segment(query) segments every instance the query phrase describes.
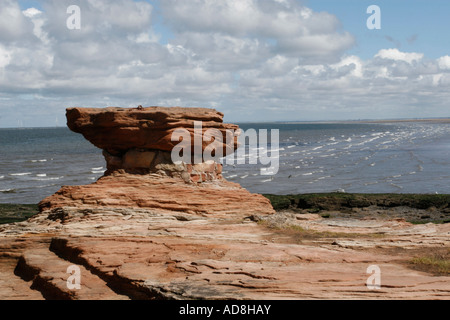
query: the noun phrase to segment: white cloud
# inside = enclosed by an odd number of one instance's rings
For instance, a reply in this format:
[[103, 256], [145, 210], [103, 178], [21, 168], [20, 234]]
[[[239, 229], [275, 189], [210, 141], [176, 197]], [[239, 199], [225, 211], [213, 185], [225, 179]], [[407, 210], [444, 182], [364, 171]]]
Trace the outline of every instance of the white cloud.
[[19, 5], [17, 1], [9, 0], [2, 0], [0, 14], [0, 41], [5, 42], [16, 41], [28, 38], [30, 33], [33, 29], [33, 25], [25, 16], [20, 9]]
[[48, 34], [42, 29], [46, 21], [43, 17], [43, 12], [35, 8], [28, 8], [22, 12], [24, 16], [30, 19], [34, 26], [33, 30], [33, 34], [38, 38], [45, 44], [47, 45], [49, 43]]
[[379, 58], [397, 61], [404, 61], [410, 63], [410, 64], [414, 62], [420, 61], [424, 56], [424, 54], [420, 53], [408, 53], [402, 52], [397, 49], [381, 49], [375, 57], [379, 57]]
[[450, 70], [450, 56], [446, 55], [446, 56], [441, 57], [437, 60], [438, 62], [439, 67], [444, 70]]
[[[258, 40], [259, 48], [255, 50], [265, 50], [266, 46], [271, 46], [272, 51], [285, 55], [291, 55], [301, 59], [303, 63], [333, 60], [354, 44], [354, 38], [348, 33], [339, 31], [340, 23], [336, 17], [324, 12], [316, 13], [292, 0], [279, 1], [267, 0], [226, 0], [222, 1], [208, 0], [181, 1], [176, 0], [166, 0], [161, 3], [167, 18], [177, 31], [179, 38], [186, 40], [187, 30], [196, 34], [196, 37], [214, 37], [215, 41], [212, 45], [226, 41], [218, 38], [223, 37], [229, 40], [233, 38]], [[195, 49], [199, 40], [191, 42], [191, 46]]]
[[[169, 105], [217, 107], [232, 121], [259, 120], [330, 119], [389, 117], [390, 112], [407, 116], [410, 109], [426, 103], [428, 111], [443, 112], [450, 97], [450, 56], [429, 60], [421, 53], [401, 51], [397, 49], [382, 49], [370, 60], [345, 53], [354, 43], [353, 36], [345, 32], [334, 15], [315, 12], [292, 0], [198, 0], [186, 1], [166, 0], [160, 1], [162, 17], [155, 19], [155, 11], [148, 2], [128, 0], [78, 0], [82, 15], [81, 30], [66, 29], [67, 6], [74, 3], [70, 0], [45, 0], [40, 11], [32, 7], [21, 12], [16, 2], [7, 0], [2, 5], [0, 28], [0, 126], [14, 125], [25, 112], [18, 113], [18, 107], [28, 106], [26, 125], [36, 125], [35, 120], [51, 126], [55, 113], [64, 118], [64, 108], [72, 106], [106, 106]], [[163, 21], [172, 34], [161, 43], [160, 31], [154, 28], [155, 20]]]

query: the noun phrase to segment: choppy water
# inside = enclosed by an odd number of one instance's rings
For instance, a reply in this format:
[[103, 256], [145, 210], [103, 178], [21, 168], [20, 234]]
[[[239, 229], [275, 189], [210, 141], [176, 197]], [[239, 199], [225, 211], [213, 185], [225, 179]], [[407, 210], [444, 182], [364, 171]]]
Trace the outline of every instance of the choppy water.
[[90, 183], [94, 181], [103, 174], [105, 164], [100, 150], [93, 146], [82, 137], [65, 128], [46, 128], [44, 129], [0, 129], [0, 203], [36, 203], [57, 191], [63, 185], [80, 185]]
[[[224, 175], [228, 180], [237, 182], [252, 192], [282, 194], [343, 191], [348, 192], [377, 193], [450, 193], [450, 124], [424, 123], [368, 124], [241, 124], [241, 129], [280, 129], [280, 169], [275, 177], [260, 176], [261, 165], [225, 165]], [[71, 132], [65, 128], [48, 128], [44, 129], [0, 129], [0, 203], [35, 203], [54, 193], [63, 185], [79, 185], [91, 183], [101, 176], [105, 170], [105, 163], [100, 150], [93, 146], [80, 135]], [[250, 145], [251, 150], [259, 147], [256, 145]]]

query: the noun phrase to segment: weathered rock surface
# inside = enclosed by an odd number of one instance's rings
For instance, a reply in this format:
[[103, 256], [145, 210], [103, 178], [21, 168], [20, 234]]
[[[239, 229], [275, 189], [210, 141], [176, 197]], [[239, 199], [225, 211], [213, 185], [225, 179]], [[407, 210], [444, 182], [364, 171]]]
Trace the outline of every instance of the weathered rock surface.
[[[192, 152], [202, 160], [202, 153], [209, 144], [202, 136], [208, 134], [207, 130], [212, 128], [221, 131], [224, 139], [222, 145], [227, 154], [235, 151], [236, 145], [234, 139], [238, 137], [232, 134], [231, 147], [227, 144], [226, 136], [229, 130], [237, 130], [238, 126], [230, 124], [223, 124], [223, 114], [212, 109], [173, 108], [152, 107], [129, 109], [114, 108], [98, 109], [75, 108], [67, 110], [68, 127], [72, 130], [82, 134], [92, 143], [103, 150], [103, 154], [107, 163], [107, 170], [104, 176], [95, 183], [86, 186], [64, 187], [55, 194], [41, 201], [40, 209], [45, 210], [61, 207], [112, 207], [153, 208], [200, 214], [216, 214], [233, 213], [240, 211], [244, 214], [273, 214], [274, 212], [269, 200], [260, 195], [252, 194], [237, 184], [228, 182], [222, 178], [222, 165], [214, 160], [184, 163], [173, 163], [171, 152], [174, 146], [171, 135], [177, 128], [191, 132]], [[200, 134], [200, 143], [207, 143], [198, 150], [195, 146], [196, 134]], [[194, 128], [194, 121], [201, 121], [203, 130], [197, 133]]]
[[[0, 262], [0, 299], [57, 299], [291, 299], [450, 299], [450, 276], [438, 276], [410, 269], [407, 263], [418, 249], [427, 251], [431, 248], [449, 248], [450, 225], [427, 225], [419, 226], [387, 220], [342, 222], [338, 219], [325, 219], [310, 215], [299, 221], [292, 213], [280, 213], [247, 219], [238, 212], [221, 216], [211, 215], [207, 216], [157, 209], [110, 208], [106, 207], [86, 209], [65, 207], [43, 212], [26, 222], [0, 227], [0, 245], [2, 258]], [[291, 225], [331, 234], [315, 239], [303, 238], [297, 239], [279, 230]], [[66, 281], [69, 275], [65, 273], [68, 265], [78, 265], [81, 270], [82, 290], [67, 290]], [[365, 284], [369, 276], [366, 272], [370, 265], [379, 265], [382, 274], [381, 290], [369, 290]], [[278, 228], [269, 228], [252, 220], [277, 223]], [[388, 251], [399, 246], [407, 247], [401, 255]], [[383, 238], [378, 237], [378, 226], [383, 228]], [[348, 233], [351, 237], [343, 237], [340, 233]]]
[[[227, 145], [227, 130], [235, 132], [240, 128], [236, 125], [223, 123], [223, 114], [213, 109], [193, 108], [181, 108], [152, 107], [131, 109], [117, 108], [107, 108], [103, 109], [89, 108], [72, 108], [67, 110], [67, 125], [72, 131], [83, 134], [86, 139], [99, 148], [105, 150], [111, 155], [120, 156], [131, 149], [141, 149], [171, 151], [180, 141], [172, 141], [172, 134], [176, 129], [183, 128], [191, 134], [191, 144], [200, 137], [203, 150], [209, 145], [211, 141], [203, 141], [203, 136], [210, 129], [217, 129], [222, 135], [223, 154], [226, 155], [234, 152], [237, 147], [237, 136], [230, 136]], [[201, 137], [194, 135], [194, 121], [202, 122]]]
[[98, 207], [137, 208], [159, 209], [178, 212], [182, 212], [200, 215], [209, 215], [240, 214], [246, 216], [257, 214], [273, 214], [274, 211], [268, 199], [258, 194], [252, 194], [237, 184], [223, 180], [212, 181], [199, 184], [188, 184], [180, 177], [169, 177], [157, 174], [143, 175], [121, 173], [117, 172], [111, 175], [103, 177], [91, 185], [64, 187], [55, 194], [41, 201], [40, 209], [45, 210], [63, 207], [93, 208]]

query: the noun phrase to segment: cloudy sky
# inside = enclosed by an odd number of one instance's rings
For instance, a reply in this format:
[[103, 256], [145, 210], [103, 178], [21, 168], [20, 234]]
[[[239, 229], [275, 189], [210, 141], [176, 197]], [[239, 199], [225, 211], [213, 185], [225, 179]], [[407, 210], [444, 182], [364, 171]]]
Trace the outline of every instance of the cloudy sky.
[[[0, 0], [0, 127], [31, 127], [65, 125], [65, 107], [154, 106], [212, 107], [224, 112], [228, 122], [328, 120], [442, 117], [450, 116], [450, 2], [446, 0], [311, 0], [307, 1], [291, 0], [114, 0]], [[366, 22], [369, 16], [366, 8], [375, 3], [381, 8], [381, 30], [368, 30]], [[79, 30], [67, 28], [67, 20], [72, 16], [66, 10], [71, 4], [80, 7], [81, 25]]]

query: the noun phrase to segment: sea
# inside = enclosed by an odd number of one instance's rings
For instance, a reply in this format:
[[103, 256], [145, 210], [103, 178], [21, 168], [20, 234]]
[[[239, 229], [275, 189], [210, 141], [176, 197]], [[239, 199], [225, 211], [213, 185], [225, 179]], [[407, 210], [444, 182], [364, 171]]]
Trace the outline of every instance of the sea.
[[[268, 166], [259, 162], [250, 164], [250, 158], [261, 149], [261, 145], [252, 145], [248, 140], [246, 146], [248, 162], [244, 163], [234, 163], [225, 158], [223, 174], [227, 180], [238, 183], [253, 193], [286, 194], [336, 192], [359, 193], [409, 193], [450, 194], [450, 123], [430, 122], [349, 123], [239, 123], [242, 130], [267, 130], [268, 134], [279, 129], [279, 143], [276, 150], [270, 144], [267, 149], [279, 152], [278, 173], [272, 176], [262, 175], [260, 170]], [[83, 185], [92, 183], [104, 174], [106, 169], [102, 151], [91, 144], [80, 135], [72, 132], [67, 128], [32, 128], [0, 129], [0, 203], [33, 204], [58, 191], [63, 186]]]

